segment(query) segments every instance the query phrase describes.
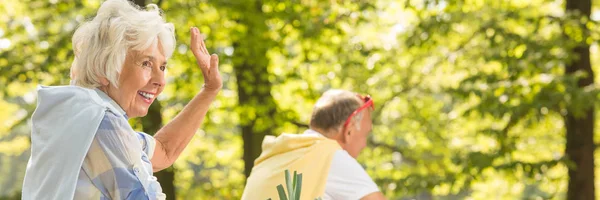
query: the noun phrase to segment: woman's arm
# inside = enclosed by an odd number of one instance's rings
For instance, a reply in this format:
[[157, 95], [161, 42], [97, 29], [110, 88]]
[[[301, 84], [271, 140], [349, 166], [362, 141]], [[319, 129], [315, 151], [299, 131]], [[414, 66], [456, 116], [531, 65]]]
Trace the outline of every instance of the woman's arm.
[[193, 27], [191, 30], [191, 49], [203, 74], [204, 78], [205, 84], [201, 92], [196, 95], [172, 121], [158, 131], [154, 137], [156, 141], [156, 145], [154, 154], [151, 160], [154, 171], [159, 171], [172, 165], [190, 141], [200, 126], [208, 110], [211, 103], [216, 97], [222, 86], [222, 80], [218, 70], [218, 57], [216, 54], [210, 55], [206, 48], [202, 37], [197, 28]]

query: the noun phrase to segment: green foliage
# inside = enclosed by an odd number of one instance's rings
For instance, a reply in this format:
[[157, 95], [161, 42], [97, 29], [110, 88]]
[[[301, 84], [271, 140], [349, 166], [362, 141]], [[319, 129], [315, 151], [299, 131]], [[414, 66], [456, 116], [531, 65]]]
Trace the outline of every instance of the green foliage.
[[295, 170], [292, 178], [290, 178], [290, 175], [289, 170], [285, 169], [285, 182], [288, 193], [286, 194], [285, 190], [282, 184], [280, 184], [276, 186], [280, 200], [299, 200], [300, 198], [301, 191], [302, 185], [302, 174], [298, 174]]
[[[575, 59], [571, 51], [579, 44], [590, 44], [594, 73], [600, 73], [597, 41], [600, 37], [598, 20], [579, 17], [577, 13], [565, 13], [563, 3], [543, 0], [523, 1], [462, 0], [440, 1], [429, 0], [335, 1], [234, 1], [212, 0], [196, 2], [180, 0], [154, 0], [165, 12], [167, 21], [173, 22], [176, 28], [177, 49], [169, 63], [166, 88], [161, 96], [163, 124], [173, 118], [198, 91], [204, 81], [188, 48], [190, 26], [198, 26], [207, 37], [209, 51], [219, 54], [224, 87], [208, 114], [204, 125], [175, 164], [177, 196], [184, 199], [240, 199], [244, 183], [243, 141], [240, 136], [242, 126], [251, 124], [256, 131], [268, 130], [272, 134], [303, 131], [310, 119], [311, 108], [321, 93], [331, 88], [341, 88], [371, 95], [375, 100], [374, 127], [366, 148], [358, 159], [389, 199], [429, 197], [440, 199], [507, 199], [528, 198], [561, 199], [566, 191], [568, 161], [564, 158], [565, 130], [564, 117], [569, 111], [578, 114], [596, 103], [599, 94], [596, 84], [583, 88], [576, 87], [577, 81], [589, 75], [584, 73], [565, 74], [564, 67]], [[101, 0], [70, 1], [6, 0], [0, 4], [0, 142], [0, 197], [18, 194], [29, 152], [28, 121], [35, 106], [35, 85], [68, 84], [70, 63], [73, 57], [70, 39], [78, 24], [93, 16]], [[247, 105], [239, 102], [240, 92], [264, 95], [248, 97]], [[257, 85], [256, 81], [268, 82], [271, 86]]]

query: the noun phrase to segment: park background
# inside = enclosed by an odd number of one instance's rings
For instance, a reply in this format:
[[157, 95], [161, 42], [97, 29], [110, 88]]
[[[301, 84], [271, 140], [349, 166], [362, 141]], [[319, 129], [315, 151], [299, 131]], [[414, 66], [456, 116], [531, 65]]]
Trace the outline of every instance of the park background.
[[[163, 9], [166, 19], [176, 26], [177, 47], [168, 67], [167, 86], [146, 117], [130, 120], [134, 128], [151, 134], [175, 116], [202, 87], [202, 76], [189, 49], [189, 27], [196, 26], [205, 34], [208, 51], [219, 54], [224, 86], [211, 108], [203, 125], [174, 166], [156, 174], [170, 199], [239, 199], [253, 161], [260, 153], [260, 144], [264, 136], [285, 133], [300, 133], [307, 128], [312, 107], [318, 97], [327, 89], [338, 88], [371, 95], [375, 100], [374, 125], [367, 147], [358, 159], [388, 199], [595, 199], [600, 190], [594, 188], [600, 181], [594, 174], [600, 168], [594, 167], [595, 147], [599, 141], [597, 109], [600, 87], [596, 77], [600, 71], [600, 0], [347, 0], [135, 0], [138, 5], [154, 3]], [[18, 199], [30, 147], [29, 119], [36, 105], [36, 85], [64, 85], [69, 83], [69, 68], [73, 59], [71, 36], [78, 26], [95, 15], [102, 0], [1, 0], [0, 5], [0, 199]]]

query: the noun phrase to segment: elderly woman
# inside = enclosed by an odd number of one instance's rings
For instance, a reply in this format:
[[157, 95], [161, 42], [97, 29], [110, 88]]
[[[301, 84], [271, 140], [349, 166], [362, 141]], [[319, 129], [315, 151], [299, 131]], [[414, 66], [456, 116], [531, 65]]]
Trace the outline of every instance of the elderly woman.
[[175, 47], [174, 30], [173, 25], [164, 21], [156, 5], [149, 6], [147, 10], [142, 10], [124, 0], [108, 0], [102, 4], [94, 18], [77, 29], [73, 37], [75, 60], [72, 65], [72, 86], [42, 87], [38, 88], [38, 105], [32, 117], [32, 147], [23, 187], [23, 199], [165, 199], [164, 195], [153, 173], [172, 165], [191, 139], [201, 124], [210, 104], [222, 87], [222, 82], [218, 69], [218, 58], [216, 54], [210, 55], [197, 28], [191, 28], [191, 49], [204, 76], [205, 86], [174, 119], [152, 136], [134, 131], [128, 123], [128, 118], [145, 116], [150, 106], [165, 87], [165, 69]]

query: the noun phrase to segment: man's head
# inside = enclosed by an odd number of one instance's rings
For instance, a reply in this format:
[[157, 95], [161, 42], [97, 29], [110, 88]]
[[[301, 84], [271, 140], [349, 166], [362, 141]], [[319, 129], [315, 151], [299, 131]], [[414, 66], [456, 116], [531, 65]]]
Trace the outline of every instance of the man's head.
[[367, 138], [372, 128], [371, 113], [373, 106], [373, 101], [368, 97], [363, 97], [352, 92], [343, 90], [327, 90], [314, 106], [310, 124], [310, 128], [321, 133], [327, 137], [338, 141], [342, 148], [348, 152], [351, 156], [356, 158], [365, 146], [366, 148]]

